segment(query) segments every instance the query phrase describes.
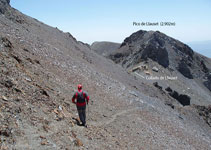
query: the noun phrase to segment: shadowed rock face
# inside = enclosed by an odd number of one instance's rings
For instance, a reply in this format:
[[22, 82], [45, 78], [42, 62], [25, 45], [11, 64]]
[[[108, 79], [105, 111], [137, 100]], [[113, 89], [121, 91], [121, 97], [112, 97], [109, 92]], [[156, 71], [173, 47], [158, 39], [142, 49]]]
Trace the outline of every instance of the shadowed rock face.
[[207, 81], [204, 82], [204, 84], [211, 92], [211, 74], [207, 77]]
[[190, 79], [193, 79], [193, 77], [190, 70], [189, 66], [184, 62], [186, 61], [181, 61], [178, 66], [178, 68], [177, 68], [180, 73], [184, 76]]
[[0, 13], [4, 14], [7, 10], [10, 2], [10, 0], [0, 0]]
[[159, 63], [161, 65], [166, 68], [167, 66], [168, 68], [169, 62], [168, 54], [167, 50], [159, 45], [158, 47], [154, 47], [154, 45], [155, 45], [157, 41], [152, 41], [152, 43], [151, 43], [144, 48], [142, 52], [141, 54], [140, 52], [140, 58], [144, 60], [148, 60], [146, 59], [150, 58], [155, 61]]

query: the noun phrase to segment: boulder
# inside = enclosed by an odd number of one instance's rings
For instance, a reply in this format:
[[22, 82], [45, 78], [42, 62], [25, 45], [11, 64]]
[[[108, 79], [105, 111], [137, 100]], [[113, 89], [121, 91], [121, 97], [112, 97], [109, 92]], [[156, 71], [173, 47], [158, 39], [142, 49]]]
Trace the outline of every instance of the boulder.
[[159, 70], [155, 65], [152, 69], [153, 71], [158, 72]]
[[173, 91], [170, 87], [167, 87], [165, 90], [169, 92], [169, 95], [175, 99], [181, 104], [182, 104], [183, 106], [190, 105], [190, 100], [191, 98], [187, 95], [183, 94], [179, 94], [177, 91]]
[[165, 90], [169, 92], [172, 92], [172, 89], [169, 87], [168, 86]]
[[181, 94], [181, 96], [180, 94], [177, 100], [184, 106], [189, 105], [190, 105], [190, 100], [191, 98], [187, 95], [185, 95]]
[[173, 92], [169, 93], [170, 96], [178, 100], [179, 96], [179, 93], [176, 91], [171, 91]]
[[159, 82], [154, 82], [153, 85], [157, 88], [161, 90], [162, 90], [162, 87], [157, 83]]

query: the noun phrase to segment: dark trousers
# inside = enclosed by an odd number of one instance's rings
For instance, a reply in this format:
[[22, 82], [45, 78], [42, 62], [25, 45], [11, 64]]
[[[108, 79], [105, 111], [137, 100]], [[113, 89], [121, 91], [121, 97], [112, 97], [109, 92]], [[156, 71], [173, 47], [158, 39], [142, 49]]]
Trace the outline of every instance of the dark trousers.
[[86, 105], [82, 106], [77, 106], [77, 109], [79, 117], [82, 123], [82, 125], [85, 125], [86, 123]]

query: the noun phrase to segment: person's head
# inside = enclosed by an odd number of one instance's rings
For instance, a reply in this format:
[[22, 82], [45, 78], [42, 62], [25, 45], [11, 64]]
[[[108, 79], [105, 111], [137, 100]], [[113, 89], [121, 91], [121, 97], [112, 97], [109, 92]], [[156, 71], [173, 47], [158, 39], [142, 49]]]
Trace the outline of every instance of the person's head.
[[82, 89], [82, 85], [80, 83], [78, 86], [78, 90], [81, 91]]

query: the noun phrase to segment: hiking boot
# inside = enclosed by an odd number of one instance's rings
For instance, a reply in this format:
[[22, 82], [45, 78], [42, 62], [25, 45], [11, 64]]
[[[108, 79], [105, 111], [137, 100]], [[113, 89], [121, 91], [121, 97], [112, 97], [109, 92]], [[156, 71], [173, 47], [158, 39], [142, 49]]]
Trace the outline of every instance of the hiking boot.
[[83, 125], [86, 129], [87, 127], [87, 125], [86, 124], [82, 124], [82, 127]]

